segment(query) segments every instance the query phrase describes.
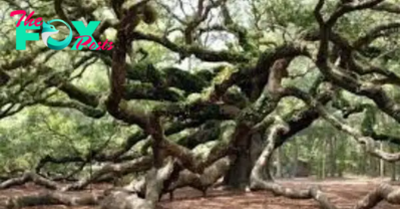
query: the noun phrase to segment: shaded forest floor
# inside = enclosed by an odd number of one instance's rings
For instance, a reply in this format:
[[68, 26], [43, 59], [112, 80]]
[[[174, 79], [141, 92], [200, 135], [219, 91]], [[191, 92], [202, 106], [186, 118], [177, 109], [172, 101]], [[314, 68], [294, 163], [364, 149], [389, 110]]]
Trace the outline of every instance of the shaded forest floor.
[[[223, 191], [216, 189], [212, 189], [207, 193], [207, 197], [203, 198], [201, 192], [188, 188], [177, 190], [174, 194], [175, 197], [173, 201], [169, 201], [169, 196], [165, 194], [159, 205], [158, 209], [319, 209], [318, 205], [315, 201], [309, 200], [293, 200], [281, 197], [275, 197], [271, 192], [245, 192]], [[383, 181], [380, 179], [350, 178], [352, 179], [331, 179], [322, 181], [318, 181], [309, 179], [299, 179], [283, 180], [277, 181], [285, 185], [298, 188], [303, 188], [312, 185], [320, 185], [322, 189], [334, 203], [342, 209], [349, 209], [353, 207], [356, 202], [374, 188], [378, 184]], [[33, 185], [27, 184], [27, 185], [0, 191], [0, 200], [5, 197], [25, 195], [35, 193], [44, 189]], [[77, 207], [55, 206], [47, 206], [45, 207], [32, 207], [29, 209], [93, 209], [90, 207]], [[95, 185], [87, 190], [80, 192], [100, 192], [110, 186], [104, 185]], [[375, 209], [394, 209], [399, 207], [382, 201]], [[79, 194], [79, 192], [70, 192], [73, 194]], [[399, 185], [400, 183], [392, 183]]]

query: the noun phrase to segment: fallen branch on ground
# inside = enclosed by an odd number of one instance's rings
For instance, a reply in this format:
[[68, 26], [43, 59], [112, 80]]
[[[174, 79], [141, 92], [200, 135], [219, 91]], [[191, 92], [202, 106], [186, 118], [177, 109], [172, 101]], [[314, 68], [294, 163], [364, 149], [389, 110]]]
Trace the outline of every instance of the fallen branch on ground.
[[17, 209], [25, 207], [37, 206], [50, 205], [57, 205], [78, 206], [82, 206], [97, 205], [102, 198], [103, 198], [103, 194], [94, 194], [96, 193], [88, 194], [81, 194], [77, 195], [69, 194], [61, 192], [50, 191], [46, 191], [41, 193], [32, 195], [16, 197], [12, 197], [0, 202], [0, 209]]
[[61, 188], [61, 185], [60, 185], [56, 182], [45, 178], [35, 173], [31, 172], [27, 172], [20, 177], [18, 177], [9, 179], [1, 183], [0, 184], [0, 189], [7, 189], [13, 186], [23, 185], [24, 184], [30, 181], [31, 181], [38, 185], [43, 186], [49, 189], [57, 189]]

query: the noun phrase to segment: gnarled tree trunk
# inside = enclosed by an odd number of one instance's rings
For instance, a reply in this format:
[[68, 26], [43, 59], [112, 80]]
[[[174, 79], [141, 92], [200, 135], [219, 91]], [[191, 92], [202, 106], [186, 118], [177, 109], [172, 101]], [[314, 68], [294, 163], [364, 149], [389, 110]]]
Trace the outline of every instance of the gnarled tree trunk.
[[262, 141], [261, 134], [256, 133], [249, 136], [250, 140], [246, 138], [242, 140], [242, 142], [238, 148], [238, 151], [236, 155], [236, 159], [231, 165], [228, 171], [224, 177], [224, 184], [227, 188], [234, 189], [238, 189], [243, 190], [249, 185], [250, 181], [250, 174], [254, 164], [260, 154], [262, 150], [262, 146], [263, 142]]

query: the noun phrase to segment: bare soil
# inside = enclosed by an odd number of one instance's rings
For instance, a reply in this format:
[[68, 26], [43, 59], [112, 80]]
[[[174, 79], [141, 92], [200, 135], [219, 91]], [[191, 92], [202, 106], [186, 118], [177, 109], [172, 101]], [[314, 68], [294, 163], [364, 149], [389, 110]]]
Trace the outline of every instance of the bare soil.
[[[207, 192], [207, 197], [203, 198], [201, 192], [188, 188], [177, 190], [174, 194], [175, 198], [172, 202], [166, 194], [159, 204], [159, 209], [251, 209], [319, 209], [318, 204], [312, 200], [293, 200], [282, 197], [275, 197], [271, 192], [246, 192], [224, 191], [217, 189], [212, 189]], [[323, 191], [327, 193], [328, 197], [341, 209], [350, 209], [359, 199], [363, 197], [378, 184], [384, 180], [381, 179], [350, 178], [352, 179], [333, 179], [320, 181], [309, 179], [299, 179], [283, 180], [277, 181], [283, 184], [295, 188], [303, 188], [312, 185], [319, 185]], [[27, 185], [6, 190], [0, 191], [0, 200], [5, 197], [33, 194], [44, 189], [36, 186], [27, 184]], [[45, 206], [41, 207], [33, 207], [30, 209], [94, 209], [90, 207]], [[87, 190], [80, 192], [99, 192], [110, 186], [104, 185], [95, 185]], [[399, 209], [400, 207], [383, 202], [374, 208], [379, 209]], [[72, 192], [75, 194], [78, 192]]]

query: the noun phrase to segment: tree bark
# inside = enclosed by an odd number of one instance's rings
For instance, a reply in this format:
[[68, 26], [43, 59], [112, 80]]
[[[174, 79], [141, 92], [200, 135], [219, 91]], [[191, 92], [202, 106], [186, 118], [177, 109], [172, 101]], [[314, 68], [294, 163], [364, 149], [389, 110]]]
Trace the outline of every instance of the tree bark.
[[238, 154], [237, 158], [233, 164], [231, 166], [224, 177], [224, 184], [227, 188], [232, 189], [244, 190], [247, 185], [248, 185], [249, 181], [249, 172], [251, 169], [251, 165], [249, 165], [250, 159], [250, 157], [248, 153], [241, 153], [243, 154]]
[[[249, 185], [250, 181], [250, 174], [255, 162], [258, 158], [262, 151], [263, 144], [262, 137], [262, 133], [257, 132], [249, 136], [249, 139], [244, 140], [244, 141], [240, 148], [238, 148], [236, 160], [232, 163], [228, 171], [224, 177], [224, 184], [227, 188], [234, 189], [243, 190]], [[268, 169], [267, 175], [271, 176]]]
[[278, 178], [282, 178], [282, 164], [281, 160], [282, 160], [281, 148], [277, 148], [276, 151], [276, 177]]

